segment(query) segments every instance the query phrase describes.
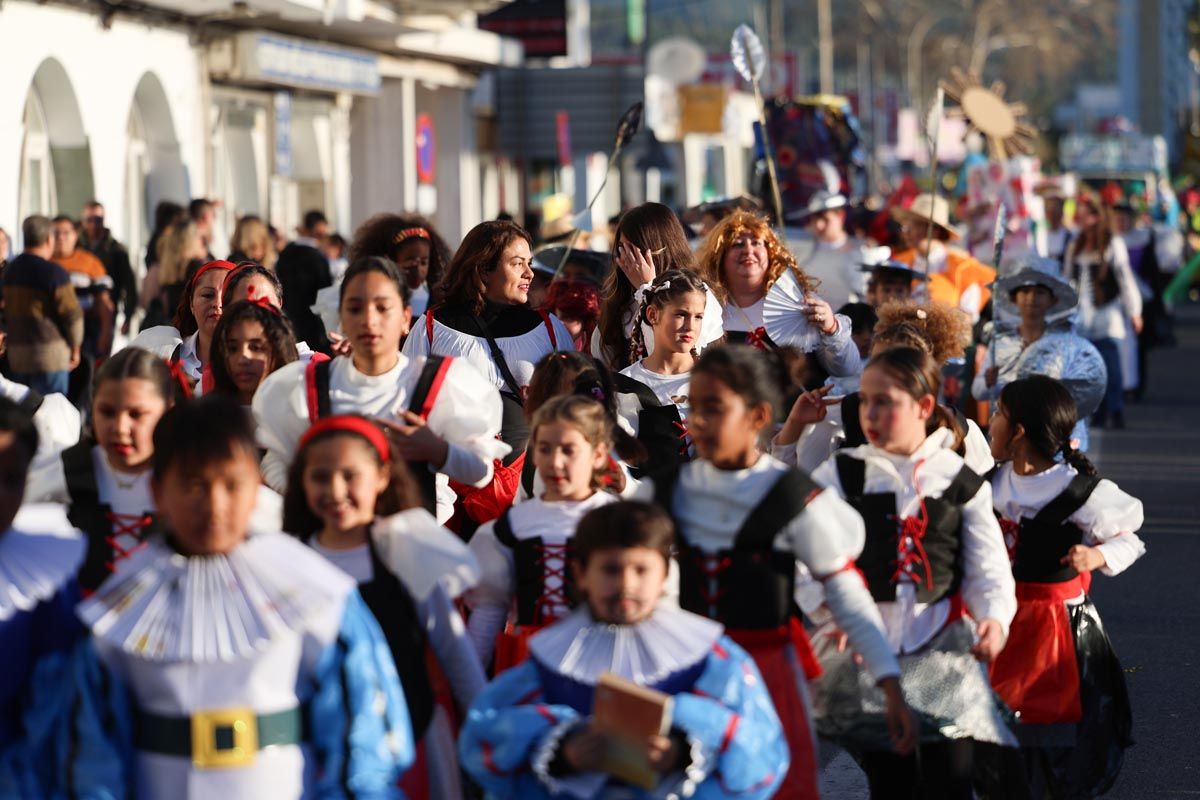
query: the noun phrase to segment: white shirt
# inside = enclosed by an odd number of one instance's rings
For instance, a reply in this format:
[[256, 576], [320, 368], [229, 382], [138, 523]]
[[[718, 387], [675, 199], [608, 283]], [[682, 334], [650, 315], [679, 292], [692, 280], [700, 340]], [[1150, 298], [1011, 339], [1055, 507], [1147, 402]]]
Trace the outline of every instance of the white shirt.
[[1079, 294], [1080, 334], [1093, 341], [1108, 339], [1122, 340], [1127, 336], [1126, 317], [1130, 318], [1140, 316], [1142, 312], [1142, 299], [1130, 266], [1127, 248], [1119, 236], [1114, 236], [1106, 254], [1117, 283], [1118, 297], [1101, 307], [1096, 307], [1092, 283], [1092, 268], [1099, 260], [1096, 254], [1091, 252], [1069, 254], [1064, 269], [1064, 275], [1071, 276]]
[[[513, 607], [515, 596], [515, 562], [513, 550], [500, 542], [495, 533], [496, 522], [492, 521], [479, 528], [468, 543], [481, 568], [481, 578], [477, 586], [467, 593], [467, 603], [472, 611], [468, 624], [470, 635], [481, 661], [486, 664], [490, 661], [496, 637], [503, 629]], [[538, 538], [546, 545], [564, 546], [574, 534], [579, 521], [589, 511], [617, 501], [617, 496], [598, 490], [588, 499], [581, 501], [550, 501], [534, 498], [513, 506], [508, 513], [514, 537], [521, 541]], [[569, 567], [563, 556], [548, 556], [545, 565], [544, 591], [552, 593], [565, 591], [563, 576]], [[552, 618], [561, 618], [570, 612], [569, 607], [565, 603], [545, 609]]]
[[172, 326], [156, 326], [139, 332], [126, 346], [148, 350], [165, 360], [171, 359], [177, 348], [179, 352], [179, 362], [185, 374], [193, 381], [197, 382], [196, 390], [200, 388], [198, 382], [201, 378], [202, 366], [198, 352], [198, 331], [183, 339], [177, 329]]
[[725, 331], [746, 332], [752, 332], [764, 326], [763, 317], [764, 297], [747, 307], [740, 307], [731, 299], [724, 305], [723, 314], [723, 326]]
[[[883, 637], [882, 621], [867, 589], [857, 574], [843, 569], [861, 553], [866, 535], [860, 515], [834, 492], [821, 492], [809, 501], [804, 511], [780, 532], [774, 542], [775, 549], [795, 555], [799, 566], [822, 578], [828, 605], [876, 680], [899, 674], [899, 668]], [[687, 543], [707, 554], [728, 549], [748, 515], [759, 505], [789, 467], [770, 456], [764, 454], [750, 467], [743, 470], [720, 470], [702, 459], [683, 465], [672, 498], [671, 514]], [[644, 480], [641, 486], [642, 499], [653, 499], [653, 481]]]
[[[444, 522], [452, 513], [454, 494], [447, 483], [449, 478], [471, 486], [485, 486], [492, 478], [493, 459], [505, 455], [509, 449], [495, 438], [499, 431], [502, 413], [499, 395], [495, 388], [464, 359], [453, 359], [427, 421], [430, 430], [448, 442], [448, 456], [438, 475], [438, 519]], [[268, 450], [261, 466], [265, 482], [281, 493], [286, 490], [287, 474], [300, 438], [310, 425], [304, 363], [294, 361], [271, 374], [259, 387], [252, 402], [260, 445]], [[394, 368], [376, 377], [358, 372], [350, 357], [336, 357], [329, 365], [331, 414], [353, 414], [397, 420], [406, 409], [424, 366], [424, 358], [412, 360], [400, 354]]]
[[[38, 436], [38, 447], [30, 464], [26, 481], [25, 501], [30, 502], [45, 490], [48, 477], [54, 470], [55, 464], [59, 462], [62, 451], [74, 446], [78, 442], [81, 432], [82, 420], [79, 410], [61, 393], [52, 393], [44, 396], [41, 405], [32, 417]], [[31, 389], [0, 374], [0, 395], [19, 404], [25, 401]]]
[[[992, 510], [990, 487], [985, 483], [971, 500], [962, 506], [962, 596], [968, 611], [975, 620], [991, 618], [999, 622], [1005, 633], [1016, 611], [1015, 586], [1001, 530]], [[919, 516], [922, 497], [939, 498], [964, 466], [963, 459], [948, 448], [953, 432], [943, 428], [933, 432], [912, 455], [896, 455], [867, 444], [842, 452], [866, 462], [864, 488], [865, 493], [892, 493], [896, 497], [896, 519]], [[896, 600], [878, 603], [892, 651], [898, 654], [917, 652], [942, 630], [948, 620], [951, 602], [949, 598], [928, 605], [917, 601], [916, 586], [902, 578], [896, 588]], [[839, 479], [835, 458], [829, 459], [812, 474], [816, 482], [846, 496]]]
[[[1142, 526], [1144, 519], [1142, 503], [1118, 488], [1112, 481], [1102, 479], [1082, 507], [1069, 517], [1068, 521], [1079, 526], [1084, 531], [1084, 544], [1097, 548], [1104, 556], [1106, 562], [1099, 572], [1111, 576], [1121, 573], [1145, 553], [1145, 544], [1135, 532]], [[1036, 516], [1044, 507], [1063, 492], [1079, 472], [1068, 464], [1060, 463], [1039, 474], [1026, 476], [1018, 475], [1009, 463], [1004, 463], [992, 478], [993, 506], [1002, 517], [1016, 522]]]

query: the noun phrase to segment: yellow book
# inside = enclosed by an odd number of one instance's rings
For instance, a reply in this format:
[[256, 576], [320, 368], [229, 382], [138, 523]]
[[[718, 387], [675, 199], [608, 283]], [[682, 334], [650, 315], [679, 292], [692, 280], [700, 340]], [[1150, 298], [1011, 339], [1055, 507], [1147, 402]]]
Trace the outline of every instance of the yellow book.
[[606, 734], [607, 746], [602, 770], [630, 785], [652, 790], [658, 784], [660, 777], [646, 758], [646, 743], [650, 737], [668, 735], [671, 725], [673, 698], [667, 694], [640, 686], [612, 673], [604, 673], [599, 679], [595, 689], [592, 715], [594, 727]]

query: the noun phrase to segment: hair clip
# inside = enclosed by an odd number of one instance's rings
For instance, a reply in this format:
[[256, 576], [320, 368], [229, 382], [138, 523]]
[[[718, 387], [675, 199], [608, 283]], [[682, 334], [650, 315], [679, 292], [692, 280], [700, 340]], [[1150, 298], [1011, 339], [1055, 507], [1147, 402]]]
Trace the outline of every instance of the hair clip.
[[923, 309], [916, 309], [916, 315], [917, 319], [922, 320], [926, 320], [928, 316], [927, 312]]
[[671, 286], [671, 280], [667, 280], [659, 284], [651, 286], [649, 291], [655, 294], [664, 291], [669, 290]]
[[591, 396], [603, 405], [606, 401], [606, 394], [600, 386], [592, 386], [590, 390]]

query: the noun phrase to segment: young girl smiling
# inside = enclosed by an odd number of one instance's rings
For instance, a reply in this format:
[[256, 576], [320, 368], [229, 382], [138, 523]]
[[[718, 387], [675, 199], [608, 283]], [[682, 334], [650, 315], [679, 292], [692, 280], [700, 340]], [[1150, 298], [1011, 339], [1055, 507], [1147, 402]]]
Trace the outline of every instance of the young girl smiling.
[[[897, 796], [897, 791], [923, 797], [972, 798], [972, 756], [975, 741], [1012, 746], [1016, 742], [992, 698], [985, 664], [1000, 654], [1017, 604], [1001, 532], [991, 509], [991, 491], [985, 480], [965, 466], [961, 454], [963, 432], [952, 412], [937, 403], [941, 366], [925, 351], [898, 347], [876, 354], [862, 374], [859, 418], [869, 444], [839, 452], [813, 472], [814, 481], [841, 496], [862, 515], [867, 539], [857, 565], [884, 619], [888, 644], [901, 663], [903, 688], [922, 720], [920, 755], [899, 756], [870, 741], [871, 716], [863, 710], [874, 702], [852, 677], [857, 669], [848, 652], [830, 652], [822, 660], [827, 673], [815, 687], [823, 734], [858, 745], [874, 798]], [[818, 621], [824, 616], [819, 604], [805, 600], [805, 612]]]
[[[361, 416], [345, 415], [322, 418], [302, 438], [289, 481], [283, 526], [357, 581], [360, 594], [380, 624], [400, 674], [418, 747], [418, 762], [406, 776], [404, 787], [409, 798], [461, 797], [451, 718], [457, 718], [455, 703], [465, 711], [486, 680], [454, 601], [478, 579], [478, 568], [468, 548], [420, 506], [420, 494], [403, 464], [393, 464], [387, 437], [379, 427]], [[442, 691], [448, 679], [454, 698]], [[427, 650], [434, 656], [427, 667]]]
[[468, 594], [470, 633], [483, 664], [488, 663], [496, 646], [496, 673], [525, 660], [528, 636], [568, 613], [567, 548], [579, 519], [591, 509], [616, 501], [616, 496], [600, 490], [596, 477], [607, 469], [612, 436], [609, 419], [599, 401], [574, 395], [551, 399], [535, 414], [532, 425], [532, 458], [545, 489], [539, 497], [522, 502], [479, 529], [469, 543], [482, 568], [481, 584]]
[[1033, 376], [1008, 383], [1001, 392], [991, 427], [993, 453], [1001, 464], [992, 478], [993, 500], [1012, 557], [1018, 604], [1007, 645], [991, 669], [992, 685], [1022, 720], [1017, 730], [1034, 797], [1095, 797], [1106, 792], [1117, 778], [1132, 731], [1129, 702], [1122, 671], [1088, 593], [1094, 571], [1110, 576], [1121, 573], [1145, 553], [1145, 546], [1135, 532], [1143, 523], [1142, 503], [1100, 477], [1071, 441], [1076, 422], [1076, 403], [1064, 385], [1047, 376]]

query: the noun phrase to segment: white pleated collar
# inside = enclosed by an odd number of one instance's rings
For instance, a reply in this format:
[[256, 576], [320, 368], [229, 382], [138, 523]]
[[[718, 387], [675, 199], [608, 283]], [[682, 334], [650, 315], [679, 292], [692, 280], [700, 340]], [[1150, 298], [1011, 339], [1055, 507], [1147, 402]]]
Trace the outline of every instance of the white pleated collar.
[[646, 621], [633, 625], [611, 625], [595, 621], [587, 608], [580, 609], [530, 639], [530, 655], [543, 667], [583, 684], [594, 686], [602, 674], [611, 672], [641, 685], [654, 685], [672, 675], [694, 666], [708, 656], [724, 631], [723, 626], [713, 620], [662, 604]]
[[126, 569], [110, 578], [78, 609], [79, 615], [98, 639], [132, 656], [146, 660], [170, 662], [217, 662], [249, 658], [264, 648], [280, 633], [304, 631], [317, 617], [338, 606], [356, 585], [352, 579], [292, 537], [279, 533], [257, 533], [225, 555], [187, 557], [175, 551], [161, 539], [155, 539], [128, 560]]
[[29, 611], [38, 604], [51, 598], [77, 574], [86, 552], [86, 541], [67, 520], [65, 507], [49, 504], [32, 504], [21, 507], [11, 529], [0, 536], [0, 621], [4, 621], [21, 612]]

